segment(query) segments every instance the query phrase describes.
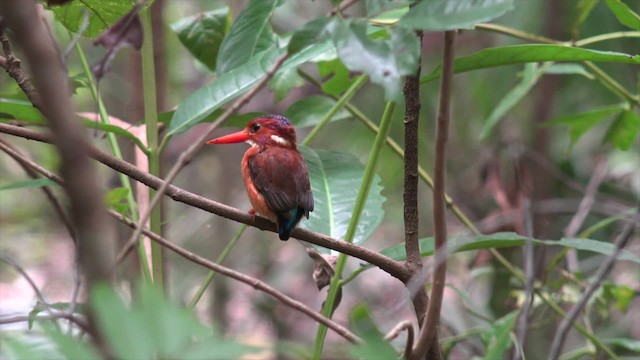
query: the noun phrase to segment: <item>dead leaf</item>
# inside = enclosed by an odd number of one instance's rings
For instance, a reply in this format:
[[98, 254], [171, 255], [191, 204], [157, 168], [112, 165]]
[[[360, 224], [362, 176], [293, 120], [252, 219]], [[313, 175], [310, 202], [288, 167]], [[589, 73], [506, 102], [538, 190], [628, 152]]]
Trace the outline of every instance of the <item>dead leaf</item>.
[[98, 81], [109, 71], [111, 62], [119, 50], [126, 46], [131, 46], [138, 51], [141, 48], [143, 40], [143, 33], [142, 26], [139, 19], [138, 14], [143, 5], [141, 1], [135, 5], [132, 10], [111, 26], [104, 31], [94, 42], [94, 46], [101, 45], [107, 49], [107, 52], [99, 62], [93, 66], [92, 70], [95, 76]]
[[330, 282], [335, 273], [335, 269], [337, 258], [337, 256], [324, 254], [321, 254], [312, 248], [307, 248], [307, 253], [310, 258], [314, 261], [314, 268], [312, 276], [319, 290], [323, 289], [325, 286], [329, 285]]

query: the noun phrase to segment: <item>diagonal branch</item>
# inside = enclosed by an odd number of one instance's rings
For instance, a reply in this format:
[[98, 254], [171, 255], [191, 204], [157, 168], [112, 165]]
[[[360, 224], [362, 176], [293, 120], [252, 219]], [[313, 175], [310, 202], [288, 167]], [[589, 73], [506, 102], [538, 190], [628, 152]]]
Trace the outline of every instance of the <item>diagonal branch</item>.
[[0, 67], [4, 68], [8, 75], [13, 78], [21, 89], [29, 99], [34, 107], [42, 110], [40, 98], [36, 90], [21, 66], [21, 61], [15, 56], [8, 38], [4, 32], [4, 28], [3, 24], [0, 24], [0, 41], [5, 57], [0, 56]]
[[[284, 304], [297, 310], [331, 329], [351, 342], [356, 343], [362, 342], [360, 338], [341, 325], [326, 317], [302, 303], [281, 292], [258, 279], [210, 261], [176, 245], [164, 238], [146, 228], [142, 228], [142, 233], [147, 237], [188, 260], [226, 276], [242, 282], [266, 293], [276, 298]], [[11, 156], [19, 159], [24, 164], [34, 171], [39, 173], [43, 176], [63, 186], [64, 182], [63, 179], [40, 166], [31, 160], [21, 155], [14, 150], [5, 146], [0, 141], [0, 148]], [[12, 260], [0, 254], [0, 259], [12, 265], [28, 280], [39, 299], [43, 304], [47, 305], [47, 303], [35, 284], [24, 270]], [[109, 210], [109, 214], [121, 222], [132, 228], [137, 226], [136, 222], [115, 211]]]
[[[372, 250], [321, 234], [302, 229], [297, 227], [292, 233], [292, 237], [314, 244], [341, 252], [367, 262], [378, 267], [401, 281], [408, 281], [410, 274], [401, 263], [386, 256]], [[276, 225], [261, 217], [256, 217], [255, 222], [250, 214], [243, 211], [203, 197], [185, 190], [174, 185], [168, 185], [165, 194], [174, 200], [235, 221], [267, 231], [277, 232]], [[154, 176], [123, 160], [117, 158], [93, 146], [87, 145], [91, 156], [96, 160], [115, 170], [124, 174], [154, 189], [158, 189], [164, 181], [158, 177]], [[52, 135], [16, 126], [0, 123], [0, 133], [4, 133], [46, 143], [52, 143]]]

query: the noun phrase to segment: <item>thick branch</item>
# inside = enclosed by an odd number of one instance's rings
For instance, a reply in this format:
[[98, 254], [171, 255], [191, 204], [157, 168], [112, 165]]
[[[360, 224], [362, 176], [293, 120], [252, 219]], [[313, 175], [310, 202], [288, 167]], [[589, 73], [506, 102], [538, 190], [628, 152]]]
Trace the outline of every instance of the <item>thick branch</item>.
[[[409, 279], [410, 275], [403, 265], [396, 261], [369, 249], [352, 244], [321, 234], [297, 228], [292, 233], [292, 237], [311, 243], [347, 254], [367, 262], [378, 267], [384, 271], [404, 282]], [[254, 223], [252, 216], [244, 211], [213, 201], [173, 185], [169, 185], [165, 194], [176, 201], [190, 205], [220, 216], [264, 230], [277, 232], [276, 225], [267, 220], [257, 216]], [[117, 158], [93, 146], [88, 146], [91, 156], [98, 161], [117, 171], [122, 173], [154, 189], [158, 189], [164, 181], [161, 179], [141, 170], [135, 166], [123, 160]], [[46, 143], [52, 143], [51, 135], [16, 126], [0, 123], [0, 132]]]
[[8, 75], [13, 78], [21, 89], [29, 99], [35, 108], [41, 109], [41, 102], [37, 92], [29, 80], [28, 77], [21, 66], [21, 62], [14, 54], [8, 38], [4, 32], [2, 24], [0, 24], [0, 41], [5, 57], [0, 56], [0, 67], [4, 68]]
[[447, 235], [446, 222], [445, 187], [445, 175], [446, 145], [448, 137], [448, 128], [450, 120], [450, 106], [453, 70], [454, 48], [455, 31], [445, 31], [444, 38], [443, 73], [441, 80], [436, 139], [434, 177], [433, 203], [435, 247], [433, 282], [425, 321], [411, 355], [412, 360], [421, 358], [432, 345], [437, 342], [437, 330], [439, 323], [446, 276], [446, 239]]

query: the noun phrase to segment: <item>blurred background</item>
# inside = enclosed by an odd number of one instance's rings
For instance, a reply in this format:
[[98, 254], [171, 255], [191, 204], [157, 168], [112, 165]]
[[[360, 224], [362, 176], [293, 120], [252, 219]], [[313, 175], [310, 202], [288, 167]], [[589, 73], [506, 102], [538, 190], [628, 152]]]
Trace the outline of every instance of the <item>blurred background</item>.
[[[514, 231], [522, 233], [522, 224], [514, 213], [526, 186], [536, 203], [534, 236], [539, 239], [559, 239], [576, 210], [598, 163], [604, 163], [606, 176], [584, 227], [638, 205], [640, 193], [640, 154], [636, 151], [619, 151], [601, 143], [608, 125], [607, 121], [590, 130], [572, 148], [567, 128], [541, 126], [546, 120], [620, 102], [613, 93], [586, 75], [545, 75], [499, 124], [489, 142], [478, 140], [484, 121], [499, 101], [520, 81], [521, 64], [456, 75], [447, 164], [447, 192], [482, 232]], [[73, 282], [73, 245], [66, 231], [40, 191], [32, 189], [0, 190], [0, 250], [23, 266], [50, 302], [68, 301]], [[218, 276], [196, 309], [200, 319], [232, 337], [243, 335], [256, 344], [267, 344], [276, 339], [312, 343], [317, 324], [248, 286]], [[522, 292], [515, 291], [508, 274], [487, 252], [466, 252], [450, 257], [441, 338], [463, 334], [511, 311], [522, 301]], [[169, 111], [195, 90], [216, 78], [181, 45], [169, 25], [184, 17], [229, 5], [235, 17], [248, 1], [156, 0], [154, 6], [154, 32], [159, 112]], [[299, 241], [278, 242], [274, 234], [248, 228], [225, 262], [228, 266], [258, 278], [318, 310], [327, 292], [319, 291], [311, 278], [313, 264]], [[240, 209], [250, 209], [240, 171], [240, 160], [247, 146], [205, 147], [173, 182], [179, 187]], [[214, 260], [241, 225], [165, 198], [164, 237], [204, 257]], [[334, 318], [345, 323], [350, 309], [362, 300], [369, 302], [379, 328], [389, 330], [400, 320], [415, 318], [404, 285], [380, 270], [372, 269], [349, 284]], [[139, 52], [126, 48], [113, 60], [111, 72], [100, 82], [100, 91], [110, 115], [135, 125], [142, 122], [143, 112]], [[515, 1], [515, 9], [493, 22], [562, 41], [572, 40], [571, 25], [576, 15], [576, 1]], [[384, 148], [378, 172], [382, 180], [385, 216], [382, 224], [363, 245], [377, 251], [403, 242], [403, 162], [392, 151]], [[611, 336], [640, 337], [640, 323], [629, 314], [640, 314], [640, 283], [638, 267], [619, 261], [609, 280], [629, 286], [636, 292], [626, 312], [616, 311], [594, 314], [592, 324]], [[354, 119], [329, 123], [310, 146], [350, 153], [365, 162], [375, 135]], [[0, 315], [25, 314], [32, 309], [37, 299], [23, 277], [0, 262]], [[208, 271], [168, 252], [168, 290], [174, 302], [187, 305]], [[273, 27], [279, 35], [300, 28], [306, 21], [331, 10], [330, 1], [288, 1], [274, 12]], [[422, 115], [420, 121], [420, 163], [429, 173], [432, 168], [438, 86], [435, 80], [422, 86]], [[322, 91], [306, 82], [278, 101], [267, 87], [239, 112], [283, 113], [295, 101]], [[461, 31], [456, 41], [456, 56], [468, 55], [488, 47], [519, 44], [525, 41], [485, 31]], [[615, 18], [601, 1], [580, 28], [579, 38], [623, 30]], [[543, 305], [533, 312], [529, 346], [549, 346], [555, 319]], [[382, 88], [369, 83], [351, 101], [377, 123], [384, 108]], [[48, 169], [55, 169], [59, 158], [50, 146], [2, 136]], [[424, 33], [421, 73], [427, 74], [441, 62], [442, 34]], [[162, 156], [165, 171], [199, 134], [206, 123], [174, 137]], [[638, 89], [638, 66], [605, 62], [600, 66], [627, 89]], [[422, 181], [419, 186], [420, 237], [432, 236], [431, 191]], [[0, 155], [0, 186], [25, 180], [25, 173], [10, 157]], [[589, 48], [638, 54], [640, 46], [637, 38], [594, 43]], [[74, 98], [79, 111], [98, 112], [88, 88], [78, 88]], [[123, 292], [127, 292], [137, 265], [132, 260], [118, 267]], [[480, 350], [473, 340], [456, 347], [450, 358], [467, 358]], [[451, 212], [447, 213], [450, 237], [471, 234]], [[396, 111], [390, 137], [403, 144], [403, 111]], [[99, 165], [106, 189], [119, 186], [119, 180], [114, 171]], [[0, 76], [0, 92], [6, 95], [21, 92], [4, 72]], [[619, 228], [607, 227], [590, 234], [590, 238], [611, 242]], [[82, 39], [90, 64], [96, 63], [105, 51]], [[579, 258], [582, 273], [592, 273], [603, 257]], [[70, 76], [83, 73], [77, 55], [72, 51], [67, 60]], [[522, 250], [517, 248], [501, 250], [514, 263], [521, 264]], [[63, 27], [52, 28], [62, 48], [71, 40]], [[135, 161], [131, 141], [119, 140], [128, 160]], [[580, 296], [565, 286], [554, 295], [559, 299]], [[90, 131], [94, 143], [106, 149], [106, 141], [101, 133]], [[536, 254], [544, 264], [558, 252], [546, 247], [547, 253]], [[347, 10], [347, 14], [364, 14], [362, 1]], [[627, 249], [640, 255], [637, 232]], [[316, 63], [302, 68], [319, 79]], [[130, 230], [119, 225], [122, 242], [128, 238]], [[505, 206], [495, 199], [503, 191], [509, 200]], [[350, 259], [347, 273], [358, 268], [360, 262]], [[298, 128], [298, 138], [303, 138], [312, 128]], [[24, 328], [27, 324], [9, 324], [0, 328]], [[328, 342], [341, 340], [329, 331]], [[237, 129], [221, 128], [217, 136]], [[520, 175], [528, 179], [525, 185], [515, 179]], [[638, 11], [638, 2], [630, 1], [628, 5]]]

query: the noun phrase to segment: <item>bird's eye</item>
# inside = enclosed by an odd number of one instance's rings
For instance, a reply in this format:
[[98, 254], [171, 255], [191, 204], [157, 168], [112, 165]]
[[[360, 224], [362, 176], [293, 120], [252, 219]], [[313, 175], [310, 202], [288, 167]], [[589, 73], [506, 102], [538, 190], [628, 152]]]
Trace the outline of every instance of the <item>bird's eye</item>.
[[257, 132], [261, 127], [262, 126], [258, 123], [256, 123], [252, 125], [250, 129], [253, 133]]

